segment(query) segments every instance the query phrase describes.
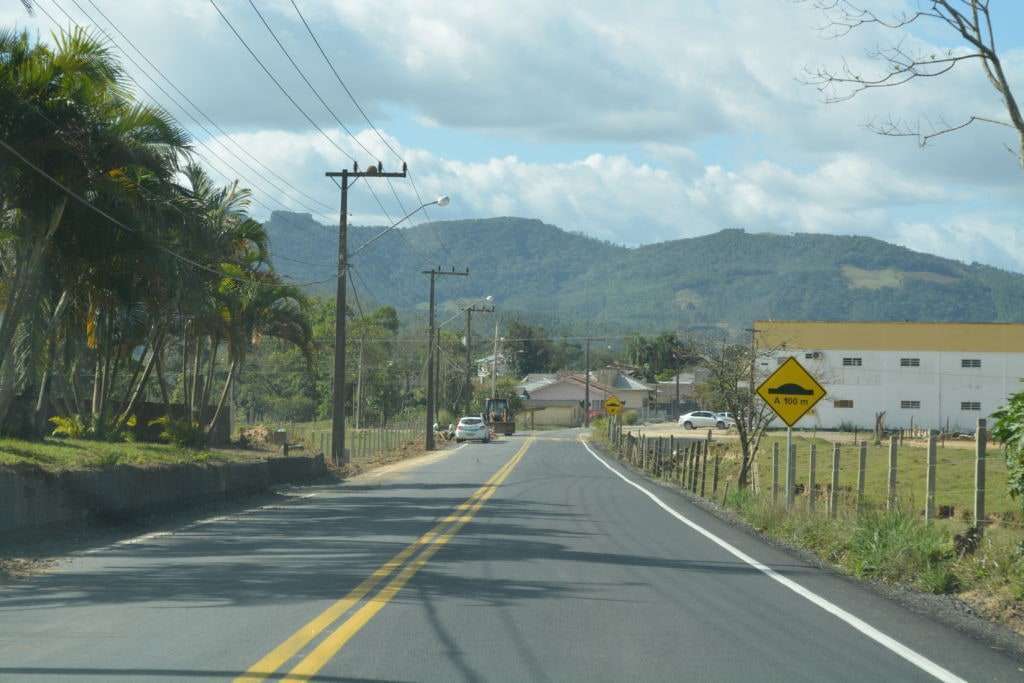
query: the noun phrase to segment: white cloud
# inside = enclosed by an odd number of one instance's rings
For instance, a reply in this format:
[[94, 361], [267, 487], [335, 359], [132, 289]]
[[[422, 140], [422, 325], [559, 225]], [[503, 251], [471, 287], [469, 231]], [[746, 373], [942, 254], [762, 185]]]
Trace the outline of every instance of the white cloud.
[[[408, 147], [403, 150], [427, 200], [444, 191], [454, 196], [452, 207], [431, 216], [525, 215], [630, 245], [694, 235], [722, 228], [872, 234], [945, 255], [1023, 267], [1011, 216], [1020, 209], [1021, 172], [1002, 145], [1013, 140], [1002, 129], [980, 127], [938, 140], [922, 152], [912, 140], [878, 138], [860, 125], [889, 113], [913, 121], [930, 117], [956, 121], [972, 112], [999, 113], [1000, 104], [977, 64], [966, 63], [939, 80], [865, 94], [841, 105], [824, 106], [814, 89], [796, 82], [804, 65], [836, 65], [845, 57], [859, 68], [874, 68], [863, 53], [887, 35], [871, 29], [834, 41], [820, 40], [814, 29], [820, 18], [800, 3], [739, 0], [654, 0], [629, 6], [607, 0], [580, 3], [413, 0], [303, 0], [299, 3], [351, 88], [384, 130], [393, 128], [387, 114], [396, 111], [439, 134], [446, 130], [475, 130], [474, 139], [511, 141], [564, 143], [575, 151], [556, 161], [475, 150]], [[140, 0], [130, 3], [100, 3], [108, 14], [188, 94], [260, 160], [329, 207], [337, 206], [337, 192], [322, 172], [350, 165], [343, 155], [315, 133], [255, 65], [206, 0]], [[382, 142], [364, 128], [286, 0], [260, 0], [282, 39], [371, 154], [329, 129], [329, 133], [361, 161], [389, 158]], [[323, 126], [329, 119], [277, 49], [244, 0], [223, 0], [220, 4], [282, 83]], [[361, 184], [353, 196], [353, 221], [384, 220]], [[1024, 71], [1024, 49], [1007, 52], [1005, 65], [1019, 82]], [[400, 211], [389, 187], [378, 183], [375, 190], [395, 218]], [[0, 21], [26, 23], [16, 2], [0, 12]], [[404, 182], [394, 189], [408, 209], [417, 199]], [[312, 203], [289, 190], [288, 206]], [[311, 206], [323, 219], [334, 221], [329, 208]], [[899, 8], [905, 0], [877, 0], [876, 5]], [[165, 102], [172, 113], [190, 124], [180, 111]], [[943, 33], [927, 36], [941, 45]], [[909, 44], [927, 47], [918, 37]]]

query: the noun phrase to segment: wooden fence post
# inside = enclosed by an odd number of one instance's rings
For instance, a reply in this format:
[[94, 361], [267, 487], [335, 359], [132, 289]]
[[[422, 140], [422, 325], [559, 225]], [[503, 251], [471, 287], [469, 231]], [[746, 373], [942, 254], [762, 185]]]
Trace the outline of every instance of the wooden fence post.
[[866, 466], [867, 456], [867, 441], [861, 441], [859, 447], [859, 459], [857, 485], [857, 505], [859, 509], [863, 503], [865, 487]]
[[705, 490], [707, 470], [707, 458], [710, 445], [710, 441], [705, 441], [703, 446], [702, 453], [701, 477], [700, 482], [700, 496], [705, 497]]
[[719, 476], [719, 469], [720, 453], [716, 450], [714, 457], [713, 468], [713, 474], [712, 493], [714, 497], [717, 493], [718, 484]]
[[840, 445], [836, 442], [833, 446], [831, 488], [829, 506], [830, 517], [834, 518], [837, 516], [840, 462]]
[[889, 453], [889, 462], [887, 500], [887, 509], [892, 510], [896, 508], [897, 504], [897, 493], [896, 489], [897, 485], [898, 447], [896, 436], [890, 436]]
[[699, 465], [699, 458], [700, 446], [699, 442], [695, 442], [692, 450], [690, 474], [688, 485], [688, 489], [692, 492], [696, 492], [696, 484]]
[[796, 444], [790, 444], [787, 456], [786, 469], [786, 487], [787, 487], [785, 500], [787, 510], [792, 508], [795, 501], [796, 477]]
[[931, 429], [928, 436], [927, 451], [927, 457], [926, 486], [925, 497], [926, 501], [925, 508], [925, 522], [930, 524], [935, 514], [936, 476], [937, 454], [937, 443], [936, 432]]
[[807, 488], [808, 496], [808, 511], [814, 512], [816, 504], [816, 493], [815, 489], [816, 481], [816, 443], [810, 445]]
[[983, 535], [986, 519], [985, 505], [986, 471], [986, 445], [987, 437], [986, 420], [982, 418], [977, 420], [976, 439], [975, 487], [974, 516], [976, 531], [979, 538]]
[[772, 480], [771, 484], [772, 492], [772, 499], [773, 503], [777, 503], [779, 488], [779, 444], [776, 442], [772, 444]]

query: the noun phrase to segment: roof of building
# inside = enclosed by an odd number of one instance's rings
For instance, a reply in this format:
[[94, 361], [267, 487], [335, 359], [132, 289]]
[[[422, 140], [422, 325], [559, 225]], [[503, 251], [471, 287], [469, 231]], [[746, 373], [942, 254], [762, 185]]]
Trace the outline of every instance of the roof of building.
[[557, 382], [558, 378], [556, 375], [543, 373], [530, 373], [520, 383], [518, 387], [521, 391], [525, 391], [528, 394], [541, 388]]
[[670, 379], [658, 382], [658, 386], [665, 385], [675, 385], [677, 376], [680, 384], [694, 384], [696, 380], [695, 372], [681, 372], [676, 376], [674, 376]]
[[645, 383], [631, 376], [620, 372], [615, 378], [612, 384], [614, 388], [633, 390], [651, 391], [651, 387]]
[[897, 322], [795, 321], [755, 321], [754, 326], [757, 346], [763, 349], [776, 348], [791, 348], [805, 350], [866, 350], [889, 351], [893, 350], [1003, 352], [1024, 353], [1024, 323]]

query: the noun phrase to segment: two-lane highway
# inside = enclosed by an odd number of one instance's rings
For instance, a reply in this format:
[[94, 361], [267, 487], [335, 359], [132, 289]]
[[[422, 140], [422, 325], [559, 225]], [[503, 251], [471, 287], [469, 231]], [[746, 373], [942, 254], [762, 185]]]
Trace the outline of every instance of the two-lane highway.
[[586, 448], [572, 430], [475, 444], [338, 485], [301, 488], [288, 504], [269, 506], [74, 556], [54, 572], [0, 590], [0, 680], [430, 680], [608, 680], [1022, 680], [1019, 661], [831, 573], [808, 566], [699, 510], [671, 490], [641, 479]]

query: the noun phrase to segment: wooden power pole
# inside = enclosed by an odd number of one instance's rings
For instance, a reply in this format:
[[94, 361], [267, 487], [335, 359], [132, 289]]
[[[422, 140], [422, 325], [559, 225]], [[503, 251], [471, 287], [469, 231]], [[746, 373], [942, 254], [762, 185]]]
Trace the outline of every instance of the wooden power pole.
[[358, 171], [358, 164], [354, 164], [352, 171], [327, 172], [325, 176], [333, 178], [340, 177], [341, 204], [340, 209], [338, 255], [338, 271], [336, 293], [336, 319], [333, 392], [332, 402], [331, 459], [335, 465], [346, 464], [348, 459], [345, 447], [346, 349], [348, 255], [348, 189], [358, 178], [406, 178], [407, 169], [404, 163], [401, 172], [384, 172], [382, 163], [378, 162], [377, 166], [371, 165], [364, 171]]

